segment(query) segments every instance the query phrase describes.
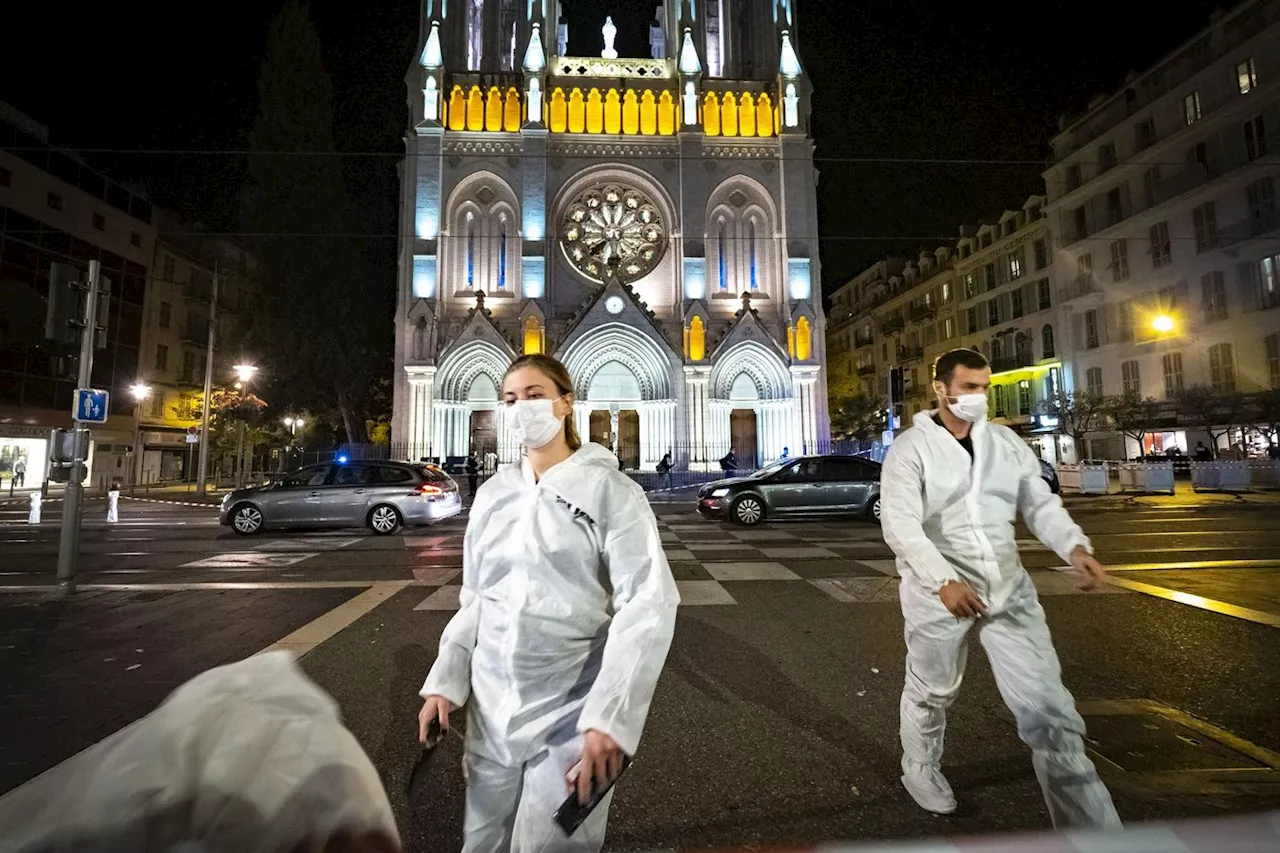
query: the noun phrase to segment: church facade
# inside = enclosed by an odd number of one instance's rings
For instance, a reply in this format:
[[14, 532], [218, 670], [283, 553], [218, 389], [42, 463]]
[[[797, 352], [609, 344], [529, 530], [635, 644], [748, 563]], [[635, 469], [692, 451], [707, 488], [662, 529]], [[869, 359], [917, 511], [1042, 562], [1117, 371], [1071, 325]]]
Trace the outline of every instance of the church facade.
[[670, 452], [676, 468], [708, 469], [732, 449], [742, 469], [821, 447], [829, 438], [812, 138], [808, 135], [810, 86], [800, 62], [793, 0], [686, 0], [658, 10], [649, 25], [649, 57], [619, 57], [613, 20], [600, 21], [598, 56], [567, 56], [567, 28], [558, 0], [425, 0], [418, 53], [407, 75], [411, 116], [402, 183], [393, 440], [410, 458], [462, 456], [473, 449], [508, 462], [519, 454], [504, 434], [499, 389], [505, 369], [522, 353], [548, 352], [567, 364], [575, 384], [575, 416], [582, 437], [611, 447], [630, 470], [651, 470]]

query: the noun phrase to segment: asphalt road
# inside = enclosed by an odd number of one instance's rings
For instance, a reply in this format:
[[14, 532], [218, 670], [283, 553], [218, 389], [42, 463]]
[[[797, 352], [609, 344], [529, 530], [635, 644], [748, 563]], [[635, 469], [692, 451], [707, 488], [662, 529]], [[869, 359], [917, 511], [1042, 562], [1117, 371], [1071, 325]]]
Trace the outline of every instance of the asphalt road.
[[[685, 603], [639, 757], [616, 797], [607, 849], [800, 843], [836, 839], [920, 837], [1046, 828], [1048, 822], [1025, 748], [1020, 744], [980, 651], [971, 655], [968, 679], [949, 721], [945, 768], [961, 802], [956, 816], [940, 819], [920, 812], [898, 787], [897, 702], [903, 676], [901, 622], [890, 555], [874, 525], [863, 522], [781, 523], [745, 530], [704, 523], [680, 503], [658, 506], [665, 545]], [[463, 519], [385, 539], [360, 531], [269, 533], [245, 540], [216, 525], [213, 509], [125, 501], [116, 526], [92, 517], [106, 507], [91, 503], [82, 546], [81, 594], [69, 601], [51, 602], [58, 533], [56, 509], [39, 528], [26, 525], [22, 506], [0, 506], [0, 693], [0, 792], [20, 783], [154, 707], [167, 692], [194, 674], [265, 648], [377, 584], [388, 596], [303, 657], [303, 668], [340, 702], [347, 723], [381, 771], [411, 851], [457, 850], [462, 788], [455, 741], [444, 746], [412, 803], [404, 786], [418, 752], [413, 740], [416, 694], [455, 602]], [[1078, 595], [1054, 568], [1060, 561], [1020, 531], [1025, 561], [1040, 590], [1070, 687], [1089, 721], [1094, 757], [1127, 821], [1254, 811], [1275, 803], [1280, 763], [1280, 631], [1280, 505], [1237, 502], [1199, 506], [1102, 503], [1073, 508], [1116, 580], [1100, 594]]]

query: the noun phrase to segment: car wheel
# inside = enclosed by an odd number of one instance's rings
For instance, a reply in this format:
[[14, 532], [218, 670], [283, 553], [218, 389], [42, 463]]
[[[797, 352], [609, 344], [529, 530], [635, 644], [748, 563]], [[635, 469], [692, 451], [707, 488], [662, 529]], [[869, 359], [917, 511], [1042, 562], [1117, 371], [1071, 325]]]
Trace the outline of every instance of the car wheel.
[[400, 513], [394, 506], [386, 505], [379, 505], [370, 511], [367, 522], [370, 529], [377, 535], [392, 535], [400, 529], [403, 523]]
[[737, 499], [730, 507], [730, 519], [738, 524], [745, 526], [753, 526], [760, 523], [764, 519], [765, 513], [764, 506], [760, 499], [754, 496], [749, 495]]
[[260, 510], [254, 504], [245, 503], [234, 507], [231, 514], [232, 528], [238, 534], [247, 536], [256, 534], [261, 531], [263, 524], [263, 517]]
[[878, 523], [881, 519], [881, 496], [877, 494], [875, 498], [868, 508], [868, 517]]

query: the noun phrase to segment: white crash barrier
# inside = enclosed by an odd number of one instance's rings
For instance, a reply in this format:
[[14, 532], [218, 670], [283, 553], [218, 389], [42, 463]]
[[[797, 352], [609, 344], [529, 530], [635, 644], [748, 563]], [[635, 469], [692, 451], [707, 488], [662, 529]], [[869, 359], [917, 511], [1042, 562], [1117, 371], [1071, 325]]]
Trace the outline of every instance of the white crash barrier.
[[42, 494], [38, 491], [33, 491], [30, 496], [30, 505], [28, 523], [33, 524], [38, 524], [41, 522], [42, 500]]
[[1251, 463], [1250, 468], [1250, 486], [1254, 489], [1275, 489], [1280, 488], [1280, 460], [1268, 460]]
[[1175, 490], [1173, 462], [1128, 462], [1119, 464], [1119, 483], [1122, 491], [1138, 491], [1148, 493], [1161, 493], [1174, 494]]
[[1056, 466], [1061, 490], [1065, 493], [1087, 494], [1098, 495], [1108, 493], [1110, 485], [1110, 469], [1107, 463], [1086, 463], [1082, 464], [1061, 464]]
[[1246, 491], [1253, 487], [1256, 468], [1272, 467], [1269, 477], [1275, 478], [1274, 462], [1262, 465], [1246, 460], [1217, 460], [1210, 462], [1191, 462], [1192, 485], [1195, 490]]
[[[1166, 853], [1173, 850], [1182, 853], [1241, 853], [1280, 849], [1280, 810], [1258, 814], [1168, 823], [1134, 824], [1119, 831], [1073, 830], [1069, 832], [996, 836], [899, 842], [875, 842], [788, 847], [789, 853], [1007, 853], [1014, 850], [1024, 853]], [[660, 853], [679, 853], [672, 849]]]

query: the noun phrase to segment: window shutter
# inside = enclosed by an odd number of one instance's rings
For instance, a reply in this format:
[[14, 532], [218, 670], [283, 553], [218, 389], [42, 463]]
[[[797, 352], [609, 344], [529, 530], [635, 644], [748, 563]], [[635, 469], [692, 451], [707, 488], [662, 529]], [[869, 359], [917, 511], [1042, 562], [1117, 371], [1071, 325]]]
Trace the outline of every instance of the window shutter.
[[1237, 264], [1237, 277], [1244, 312], [1259, 310], [1259, 292], [1258, 269], [1257, 264], [1253, 262], [1242, 262]]
[[1113, 303], [1108, 303], [1103, 306], [1103, 328], [1099, 330], [1101, 339], [1100, 343], [1104, 345], [1119, 340], [1118, 329], [1117, 306]]
[[1077, 313], [1071, 317], [1073, 344], [1074, 348], [1077, 352], [1083, 350], [1085, 346], [1085, 336], [1084, 315]]

